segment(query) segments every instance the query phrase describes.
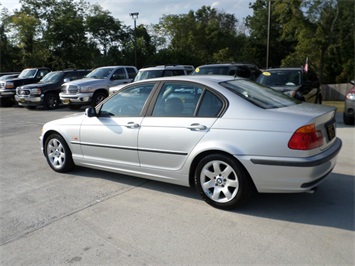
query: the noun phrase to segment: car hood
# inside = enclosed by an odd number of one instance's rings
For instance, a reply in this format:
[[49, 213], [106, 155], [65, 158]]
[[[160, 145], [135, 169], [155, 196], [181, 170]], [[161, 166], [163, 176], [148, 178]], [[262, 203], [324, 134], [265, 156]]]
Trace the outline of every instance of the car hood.
[[21, 86], [22, 89], [28, 89], [37, 88], [41, 88], [52, 85], [54, 83], [31, 83], [33, 84], [29, 84]]
[[65, 117], [50, 121], [51, 122], [47, 122], [43, 127], [45, 132], [49, 128], [53, 129], [61, 126], [62, 125], [80, 125], [86, 116], [84, 112], [78, 112], [80, 113], [76, 113], [65, 116]]
[[81, 86], [86, 86], [95, 84], [104, 82], [106, 80], [102, 79], [88, 78], [84, 78], [82, 79], [81, 79], [69, 82], [70, 83], [65, 83], [67, 84]]

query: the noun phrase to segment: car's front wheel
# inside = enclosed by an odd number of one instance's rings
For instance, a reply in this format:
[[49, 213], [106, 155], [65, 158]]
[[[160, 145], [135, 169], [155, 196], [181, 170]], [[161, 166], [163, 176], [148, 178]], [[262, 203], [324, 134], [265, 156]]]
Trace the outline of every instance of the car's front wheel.
[[238, 161], [231, 157], [223, 154], [211, 154], [202, 159], [197, 166], [194, 179], [196, 188], [204, 200], [209, 204], [214, 207], [222, 209], [232, 209], [244, 203], [251, 195], [253, 191], [253, 185], [247, 172]]
[[49, 93], [45, 94], [45, 95], [43, 104], [45, 109], [50, 110], [55, 109], [59, 107], [59, 96], [54, 93]]
[[75, 165], [73, 161], [71, 152], [66, 142], [65, 141], [60, 135], [56, 134], [52, 134], [46, 139], [44, 148], [45, 150], [45, 155], [48, 163], [53, 170], [59, 172], [67, 172], [71, 170], [75, 167]]
[[349, 125], [354, 125], [355, 121], [355, 118], [353, 117], [347, 116], [345, 112], [343, 114], [343, 120], [344, 124]]
[[100, 91], [95, 93], [92, 99], [91, 106], [94, 107], [97, 105], [107, 97], [107, 93], [103, 92], [104, 91]]

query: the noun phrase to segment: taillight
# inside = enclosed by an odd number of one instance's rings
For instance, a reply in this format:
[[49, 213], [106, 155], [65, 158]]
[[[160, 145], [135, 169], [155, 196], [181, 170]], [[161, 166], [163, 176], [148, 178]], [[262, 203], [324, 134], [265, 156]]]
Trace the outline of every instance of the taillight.
[[298, 128], [291, 138], [288, 144], [289, 149], [304, 150], [308, 150], [313, 149], [319, 147], [324, 144], [323, 143], [323, 137], [321, 131], [317, 131], [314, 124], [310, 124], [312, 125], [308, 125]]

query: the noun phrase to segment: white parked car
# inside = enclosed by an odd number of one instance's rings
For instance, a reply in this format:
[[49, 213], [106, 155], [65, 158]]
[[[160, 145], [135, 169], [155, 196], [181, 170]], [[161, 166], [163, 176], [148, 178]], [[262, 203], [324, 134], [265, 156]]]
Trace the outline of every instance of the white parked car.
[[245, 202], [255, 189], [259, 192], [306, 192], [313, 191], [333, 169], [342, 144], [341, 140], [336, 137], [335, 116], [336, 108], [301, 102], [272, 89], [242, 78], [234, 78], [230, 76], [181, 76], [145, 80], [131, 83], [95, 107], [87, 108], [85, 113], [77, 114], [45, 124], [40, 139], [44, 155], [52, 169], [58, 172], [67, 172], [77, 165], [186, 186], [195, 186], [202, 197], [208, 204], [221, 209], [233, 208]]

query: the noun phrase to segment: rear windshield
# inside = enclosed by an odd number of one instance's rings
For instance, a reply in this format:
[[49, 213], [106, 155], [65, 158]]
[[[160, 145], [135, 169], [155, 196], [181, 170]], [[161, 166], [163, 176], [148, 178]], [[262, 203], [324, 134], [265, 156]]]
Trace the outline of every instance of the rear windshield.
[[207, 67], [200, 67], [196, 69], [193, 73], [193, 75], [230, 75], [228, 71], [229, 71], [229, 66], [209, 66]]
[[257, 81], [262, 84], [269, 86], [291, 86], [300, 85], [302, 82], [302, 72], [299, 70], [274, 70], [270, 71], [266, 71], [262, 73], [259, 77]]
[[264, 109], [278, 108], [285, 107], [301, 103], [301, 102], [284, 94], [273, 89], [251, 81], [242, 79], [227, 81], [220, 83], [220, 85], [228, 89], [242, 98], [255, 105]]

